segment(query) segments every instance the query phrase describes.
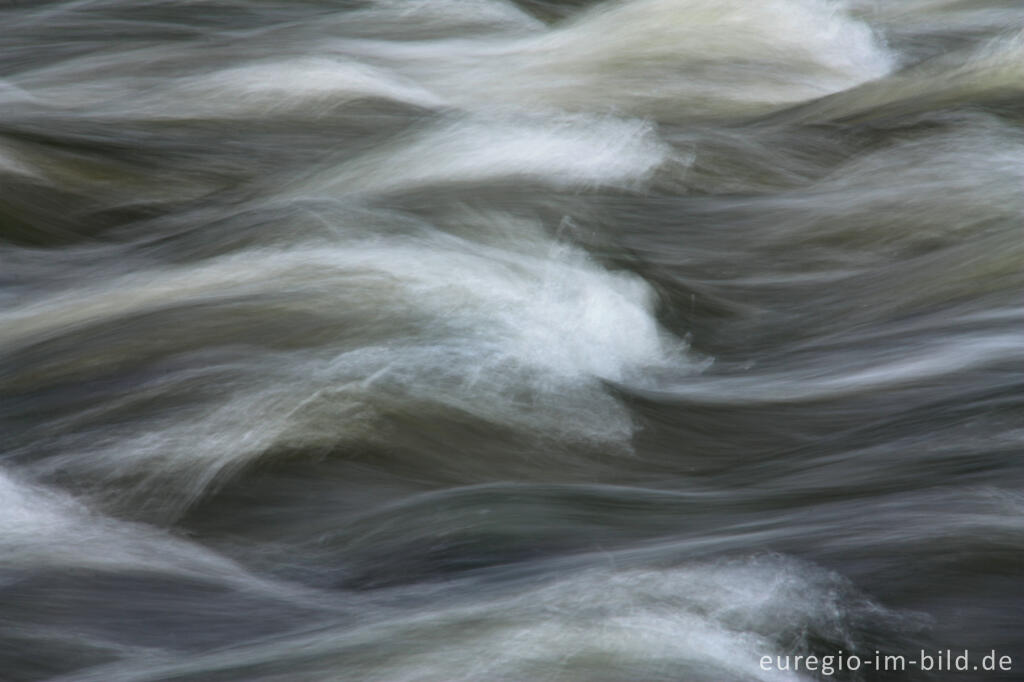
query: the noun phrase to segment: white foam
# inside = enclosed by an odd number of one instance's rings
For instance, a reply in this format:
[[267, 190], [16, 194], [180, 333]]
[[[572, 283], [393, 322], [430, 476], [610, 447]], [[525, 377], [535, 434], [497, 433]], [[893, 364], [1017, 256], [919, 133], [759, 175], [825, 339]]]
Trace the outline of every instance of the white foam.
[[[159, 674], [169, 676], [231, 670], [240, 665], [252, 666], [289, 661], [312, 678], [331, 677], [333, 661], [344, 655], [349, 674], [368, 681], [406, 682], [434, 680], [537, 679], [588, 681], [596, 679], [708, 679], [792, 682], [816, 679], [812, 674], [761, 668], [760, 657], [793, 654], [791, 637], [826, 637], [841, 643], [851, 641], [845, 621], [849, 610], [869, 611], [876, 620], [892, 615], [862, 600], [850, 599], [849, 588], [837, 577], [812, 566], [770, 558], [699, 563], [660, 569], [574, 569], [568, 577], [521, 589], [515, 596], [497, 596], [467, 605], [457, 604], [385, 620], [374, 619], [356, 630], [331, 629], [251, 648], [221, 652], [161, 666]], [[120, 670], [101, 671], [110, 679], [133, 679], [131, 663]], [[381, 642], [402, 642], [399, 648]]]
[[348, 49], [363, 50], [404, 69], [451, 100], [469, 108], [500, 108], [602, 112], [655, 115], [662, 119], [754, 114], [839, 91], [887, 74], [896, 62], [867, 24], [846, 14], [844, 4], [830, 0], [634, 0], [600, 4], [566, 23], [524, 38], [515, 37], [505, 41], [445, 41], [419, 45], [350, 45]]
[[129, 568], [216, 575], [231, 579], [240, 578], [243, 572], [233, 563], [190, 543], [176, 539], [152, 527], [119, 521], [101, 516], [66, 494], [18, 479], [0, 469], [0, 567], [22, 569], [52, 565], [56, 567], [124, 570]]
[[[17, 84], [42, 101], [67, 108], [100, 107], [145, 118], [206, 116], [213, 114], [246, 116], [285, 112], [324, 116], [332, 105], [368, 97], [382, 97], [426, 107], [459, 107], [473, 113], [501, 111], [572, 112], [657, 117], [666, 120], [755, 114], [842, 90], [887, 74], [896, 61], [866, 23], [851, 16], [839, 0], [636, 0], [601, 3], [556, 26], [546, 26], [509, 3], [486, 0], [451, 0], [439, 3], [377, 3], [362, 10], [324, 17], [325, 25], [338, 22], [337, 38], [320, 31], [282, 35], [304, 44], [285, 57], [242, 63], [212, 73], [188, 72], [177, 50], [152, 46], [92, 55], [19, 74]], [[161, 67], [127, 70], [124, 63]]]
[[427, 90], [385, 70], [347, 60], [322, 57], [305, 57], [247, 64], [184, 80], [169, 97], [162, 115], [175, 115], [185, 117], [199, 116], [215, 112], [224, 115], [265, 115], [280, 111], [305, 109], [324, 114], [329, 107], [364, 98], [382, 98], [427, 107], [443, 106], [443, 100]]
[[364, 16], [377, 24], [396, 19], [401, 21], [406, 35], [411, 30], [451, 31], [484, 30], [514, 31], [535, 30], [542, 27], [541, 23], [510, 2], [502, 0], [374, 0], [371, 6], [350, 16], [345, 15], [341, 18], [347, 24]]
[[412, 189], [426, 184], [469, 182], [506, 179], [532, 179], [560, 188], [604, 186], [640, 187], [671, 154], [667, 145], [660, 141], [652, 125], [643, 121], [581, 116], [560, 116], [549, 118], [463, 118], [433, 126], [414, 136], [401, 138], [384, 148], [339, 166], [323, 176], [312, 186], [302, 186], [300, 192], [378, 192]]
[[[307, 448], [388, 438], [373, 428], [378, 414], [408, 410], [452, 410], [523, 431], [528, 437], [594, 441], [626, 449], [634, 427], [627, 409], [605, 391], [601, 381], [626, 382], [654, 367], [687, 366], [682, 343], [663, 332], [654, 316], [655, 297], [647, 284], [633, 274], [605, 270], [576, 248], [550, 241], [536, 225], [490, 214], [490, 222], [504, 221], [517, 249], [436, 233], [420, 236], [318, 243], [287, 250], [250, 250], [195, 265], [136, 274], [36, 302], [0, 316], [4, 335], [11, 344], [65, 332], [79, 324], [106, 324], [143, 311], [194, 304], [223, 305], [226, 313], [235, 298], [273, 293], [275, 305], [313, 312], [337, 329], [337, 341], [295, 352], [257, 356], [227, 364], [205, 361], [202, 370], [172, 375], [136, 390], [123, 400], [146, 400], [154, 396], [190, 395], [194, 381], [215, 391], [212, 401], [168, 411], [158, 418], [92, 434], [87, 431], [60, 446], [71, 454], [50, 458], [48, 467], [108, 478], [132, 477], [146, 485], [173, 480], [184, 502], [273, 446]], [[125, 347], [109, 358], [95, 357], [93, 363], [126, 361]], [[120, 405], [97, 405], [95, 418]]]

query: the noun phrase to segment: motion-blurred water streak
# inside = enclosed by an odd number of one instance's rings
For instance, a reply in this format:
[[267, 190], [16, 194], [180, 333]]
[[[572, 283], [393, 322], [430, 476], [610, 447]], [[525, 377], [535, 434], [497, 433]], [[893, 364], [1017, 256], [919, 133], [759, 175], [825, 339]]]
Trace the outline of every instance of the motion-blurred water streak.
[[[906, 655], [950, 649], [1012, 656], [1013, 666], [975, 679], [1020, 680], [1024, 650], [1024, 4], [993, 0], [105, 0], [0, 3], [0, 680], [10, 681], [676, 681], [815, 680], [825, 673], [763, 666], [764, 656]], [[827, 680], [962, 680], [976, 673], [918, 668], [839, 670]]]

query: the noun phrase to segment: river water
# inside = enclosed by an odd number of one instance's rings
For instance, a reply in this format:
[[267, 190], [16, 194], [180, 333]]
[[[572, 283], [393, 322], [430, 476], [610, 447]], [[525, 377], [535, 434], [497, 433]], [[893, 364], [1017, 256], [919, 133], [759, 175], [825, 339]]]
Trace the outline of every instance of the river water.
[[[1018, 680], [1024, 663], [1024, 4], [997, 0], [363, 0], [78, 0], [0, 3], [0, 680], [82, 681], [477, 681]], [[1012, 668], [957, 673], [921, 653], [1010, 656]], [[905, 671], [872, 669], [875, 656], [907, 656]], [[826, 674], [823, 657], [862, 663]], [[818, 657], [814, 670], [786, 656]]]

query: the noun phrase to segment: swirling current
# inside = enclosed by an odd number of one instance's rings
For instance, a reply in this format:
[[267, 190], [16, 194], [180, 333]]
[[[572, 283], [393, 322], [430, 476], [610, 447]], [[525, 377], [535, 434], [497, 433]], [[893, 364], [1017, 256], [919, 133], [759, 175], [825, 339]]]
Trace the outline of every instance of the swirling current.
[[1022, 680], [1024, 663], [1024, 3], [994, 0], [43, 0], [0, 3], [0, 681], [10, 682], [493, 682], [718, 682], [824, 680]]

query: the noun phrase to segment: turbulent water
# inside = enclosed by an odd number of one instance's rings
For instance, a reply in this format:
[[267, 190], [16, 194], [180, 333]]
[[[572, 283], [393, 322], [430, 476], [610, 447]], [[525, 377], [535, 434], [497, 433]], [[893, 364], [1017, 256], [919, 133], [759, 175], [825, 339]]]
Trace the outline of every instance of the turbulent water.
[[[3, 681], [474, 681], [1021, 680], [1024, 664], [1024, 4], [1013, 0], [363, 0], [77, 0], [0, 3], [0, 677]], [[958, 673], [916, 660], [903, 671], [782, 669], [786, 656], [905, 655], [1009, 655], [1013, 668]]]

